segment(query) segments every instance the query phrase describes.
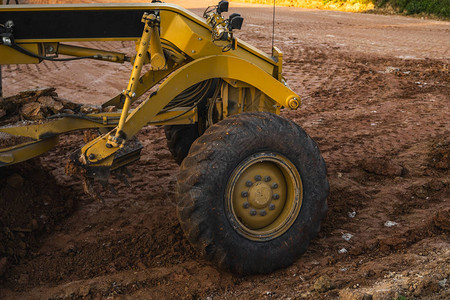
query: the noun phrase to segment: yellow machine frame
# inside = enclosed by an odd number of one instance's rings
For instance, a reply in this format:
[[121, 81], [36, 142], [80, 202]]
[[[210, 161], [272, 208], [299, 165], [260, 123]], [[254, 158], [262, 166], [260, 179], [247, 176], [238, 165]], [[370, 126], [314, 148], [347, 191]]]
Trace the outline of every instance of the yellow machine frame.
[[[46, 121], [42, 124], [1, 127], [0, 132], [34, 139], [34, 141], [0, 150], [0, 166], [17, 163], [43, 153], [56, 144], [58, 134], [80, 129], [105, 127], [113, 129], [82, 147], [78, 157], [78, 162], [87, 168], [106, 167], [111, 168], [114, 162], [114, 154], [143, 127], [150, 123], [158, 125], [177, 124], [192, 124], [198, 122], [198, 111], [196, 107], [188, 107], [162, 112], [163, 108], [174, 98], [188, 88], [205, 80], [217, 78], [222, 78], [219, 111], [221, 118], [245, 111], [266, 111], [278, 113], [282, 107], [290, 109], [298, 109], [301, 98], [289, 88], [281, 74], [282, 68], [282, 54], [277, 48], [273, 49], [272, 57], [238, 39], [233, 41], [236, 49], [224, 52], [224, 46], [231, 41], [212, 41], [211, 36], [212, 27], [205, 20], [182, 8], [172, 4], [156, 3], [154, 4], [116, 5], [112, 4], [92, 5], [66, 5], [40, 6], [22, 5], [11, 7], [1, 7], [0, 12], [74, 11], [97, 10], [101, 11], [140, 10], [149, 10], [140, 19], [144, 24], [142, 36], [134, 38], [126, 37], [69, 38], [59, 39], [50, 38], [42, 39], [16, 39], [14, 43], [37, 56], [32, 57], [14, 49], [7, 45], [0, 45], [0, 64], [39, 63], [42, 57], [58, 55], [85, 57], [119, 63], [131, 60], [133, 67], [127, 88], [120, 94], [105, 102], [102, 107], [117, 106], [119, 112], [82, 115], [83, 118], [65, 116]], [[80, 42], [94, 40], [100, 41], [115, 40], [136, 40], [137, 52], [135, 56], [129, 58], [123, 53], [107, 51], [64, 44], [62, 42]], [[155, 92], [134, 109], [130, 109], [133, 102], [160, 82], [157, 92]], [[143, 64], [150, 64], [152, 69], [141, 75]]]

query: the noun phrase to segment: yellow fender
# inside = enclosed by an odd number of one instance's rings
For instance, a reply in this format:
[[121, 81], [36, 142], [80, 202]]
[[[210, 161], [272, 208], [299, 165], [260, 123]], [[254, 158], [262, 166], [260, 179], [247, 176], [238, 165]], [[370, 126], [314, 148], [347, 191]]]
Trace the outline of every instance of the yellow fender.
[[[270, 75], [254, 64], [239, 58], [227, 55], [214, 55], [197, 59], [180, 68], [171, 74], [161, 85], [157, 92], [143, 102], [128, 116], [123, 128], [122, 132], [125, 139], [129, 139], [151, 120], [175, 97], [190, 86], [205, 80], [215, 78], [223, 78], [241, 81], [246, 83], [260, 90], [275, 101], [282, 106], [287, 107], [298, 106], [300, 97], [282, 83]], [[94, 140], [82, 148], [82, 160], [89, 164], [96, 164], [106, 159], [116, 152], [119, 148], [115, 147], [107, 148], [106, 146], [109, 135], [113, 135], [113, 131]], [[112, 162], [111, 158], [108, 161]]]

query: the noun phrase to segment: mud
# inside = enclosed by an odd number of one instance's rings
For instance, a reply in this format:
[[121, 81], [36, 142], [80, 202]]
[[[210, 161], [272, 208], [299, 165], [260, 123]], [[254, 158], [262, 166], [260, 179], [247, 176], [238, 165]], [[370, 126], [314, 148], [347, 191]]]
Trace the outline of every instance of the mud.
[[42, 121], [52, 116], [59, 114], [72, 114], [79, 113], [82, 105], [75, 103], [69, 101], [58, 97], [55, 88], [41, 88], [37, 89], [27, 90], [15, 95], [0, 100], [0, 108], [3, 112], [0, 118], [0, 126], [15, 124], [15, 123], [27, 121]]
[[[147, 126], [138, 135], [144, 146], [141, 158], [130, 170], [133, 174], [130, 188], [115, 180], [117, 194], [102, 194], [105, 203], [93, 201], [84, 195], [80, 184], [63, 173], [68, 154], [83, 144], [83, 133], [74, 133], [64, 137], [58, 147], [39, 159], [43, 170], [55, 178], [55, 183], [74, 194], [79, 204], [72, 214], [56, 221], [49, 231], [40, 234], [28, 255], [16, 262], [0, 258], [0, 271], [3, 275], [0, 287], [0, 299], [64, 299], [139, 298], [160, 299], [396, 299], [404, 295], [408, 299], [449, 299], [449, 291], [449, 169], [448, 162], [450, 126], [448, 111], [449, 96], [448, 47], [448, 22], [428, 22], [407, 18], [348, 14], [344, 13], [280, 9], [277, 44], [284, 52], [284, 74], [292, 88], [302, 95], [303, 103], [299, 111], [283, 111], [282, 115], [298, 123], [317, 141], [327, 164], [330, 184], [329, 211], [320, 233], [303, 256], [292, 266], [269, 275], [240, 277], [218, 270], [197, 256], [185, 239], [177, 221], [174, 192], [178, 167], [171, 157], [161, 128]], [[100, 100], [90, 98], [95, 87], [80, 88], [86, 79], [95, 76], [104, 80], [99, 95], [106, 99], [119, 91], [119, 83], [108, 77], [120, 73], [125, 67], [101, 65], [101, 71], [80, 63], [64, 65], [43, 64], [53, 71], [43, 74], [29, 66], [14, 66], [4, 69], [4, 85], [14, 82], [7, 93], [17, 93], [14, 89], [25, 84], [20, 78], [53, 81], [64, 98], [71, 88], [77, 91], [74, 95], [80, 103], [101, 104]], [[240, 37], [270, 52], [269, 34], [266, 27], [271, 19], [271, 10], [263, 7], [240, 8], [239, 12], [248, 17]], [[56, 76], [70, 69], [72, 74], [86, 74], [77, 82], [55, 81]], [[133, 45], [109, 42], [109, 49], [132, 49]], [[121, 74], [123, 81], [125, 86], [128, 74]]]
[[0, 277], [5, 273], [9, 264], [16, 264], [30, 255], [38, 243], [38, 238], [45, 232], [52, 232], [57, 223], [71, 213], [76, 202], [76, 195], [72, 195], [66, 188], [57, 184], [54, 177], [49, 174], [42, 166], [38, 160], [34, 159], [17, 165], [0, 168], [0, 257]]

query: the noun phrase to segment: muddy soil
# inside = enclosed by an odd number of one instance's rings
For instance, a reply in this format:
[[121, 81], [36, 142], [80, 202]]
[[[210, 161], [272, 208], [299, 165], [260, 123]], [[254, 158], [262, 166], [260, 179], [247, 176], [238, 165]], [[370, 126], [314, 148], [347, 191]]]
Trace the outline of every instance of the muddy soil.
[[21, 164], [0, 168], [0, 255], [0, 277], [6, 272], [10, 264], [16, 264], [26, 259], [35, 248], [40, 244], [39, 237], [45, 232], [52, 232], [56, 224], [69, 215], [73, 210], [76, 203], [77, 195], [72, 193], [65, 187], [58, 185], [54, 177], [43, 167], [38, 159], [32, 159]]
[[[307, 252], [291, 267], [266, 275], [240, 277], [217, 269], [201, 259], [186, 241], [176, 218], [175, 186], [178, 167], [170, 156], [162, 128], [147, 126], [138, 135], [144, 146], [140, 161], [130, 168], [133, 175], [130, 188], [116, 181], [118, 194], [103, 193], [104, 203], [97, 202], [84, 195], [80, 183], [64, 174], [64, 165], [69, 153], [83, 144], [83, 133], [74, 133], [63, 137], [58, 147], [39, 159], [40, 171], [52, 176], [55, 183], [47, 186], [62, 193], [69, 192], [78, 204], [70, 217], [56, 218], [50, 230], [39, 233], [23, 259], [0, 258], [0, 267], [4, 270], [0, 285], [0, 299], [99, 299], [104, 298], [167, 299], [396, 299], [404, 296], [410, 299], [449, 299], [450, 258], [449, 233], [450, 140], [448, 51], [450, 44], [448, 39], [449, 23], [404, 18], [297, 9], [279, 8], [276, 44], [284, 51], [284, 74], [292, 88], [302, 96], [303, 104], [299, 111], [283, 111], [281, 115], [298, 123], [317, 141], [327, 164], [331, 191], [328, 199], [329, 211], [319, 235], [311, 244]], [[3, 69], [5, 92], [11, 95], [31, 84], [57, 87], [57, 92], [64, 97], [78, 102], [99, 104], [118, 93], [126, 83], [128, 66], [81, 62], [74, 64], [45, 63], [35, 66], [9, 66]], [[239, 7], [239, 12], [248, 17], [239, 37], [267, 51], [270, 47], [271, 8]], [[121, 43], [99, 43], [94, 46], [132, 51], [133, 45]], [[35, 190], [44, 185], [37, 180]], [[60, 197], [47, 192], [52, 198]], [[87, 83], [96, 77], [94, 84]]]

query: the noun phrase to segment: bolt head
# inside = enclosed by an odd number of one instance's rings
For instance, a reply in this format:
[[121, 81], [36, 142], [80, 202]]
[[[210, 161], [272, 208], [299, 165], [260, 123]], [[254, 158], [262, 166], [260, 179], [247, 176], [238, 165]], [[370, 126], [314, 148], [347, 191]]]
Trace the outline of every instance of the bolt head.
[[269, 209], [272, 210], [276, 209], [275, 208], [275, 205], [273, 203], [269, 205]]
[[260, 213], [261, 216], [265, 216], [267, 213], [265, 210], [261, 210]]
[[296, 109], [298, 108], [300, 104], [298, 99], [295, 97], [288, 100], [288, 106], [292, 109]]
[[88, 160], [92, 160], [95, 159], [95, 154], [90, 154], [88, 158], [90, 159]]
[[250, 207], [250, 204], [248, 202], [244, 202], [243, 204], [243, 208], [247, 208], [246, 209]]
[[252, 209], [250, 211], [250, 215], [253, 216], [255, 216], [257, 214], [256, 210]]
[[257, 175], [253, 178], [257, 181], [261, 181], [262, 177], [259, 175]]
[[271, 181], [271, 177], [269, 176], [267, 176], [263, 179], [267, 182]]
[[253, 185], [252, 181], [248, 180], [246, 183], [247, 188], [248, 187], [251, 187]]
[[277, 200], [281, 197], [277, 194], [273, 194], [272, 198], [275, 200]]
[[242, 193], [241, 191], [241, 196], [244, 198], [248, 197], [248, 192], [247, 191], [243, 191]]
[[278, 184], [277, 183], [273, 183], [272, 186], [273, 189], [277, 189], [278, 188]]

